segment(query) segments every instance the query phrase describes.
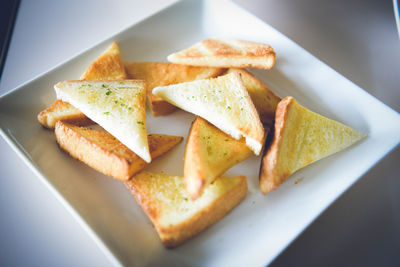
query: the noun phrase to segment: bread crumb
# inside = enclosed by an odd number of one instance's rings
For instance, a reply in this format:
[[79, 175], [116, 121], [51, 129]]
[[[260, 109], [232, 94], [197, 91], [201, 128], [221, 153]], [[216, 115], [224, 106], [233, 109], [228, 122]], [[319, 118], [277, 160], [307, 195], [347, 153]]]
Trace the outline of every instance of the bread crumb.
[[294, 184], [297, 184], [301, 182], [304, 178], [305, 177], [302, 177], [300, 178], [296, 180], [295, 180]]

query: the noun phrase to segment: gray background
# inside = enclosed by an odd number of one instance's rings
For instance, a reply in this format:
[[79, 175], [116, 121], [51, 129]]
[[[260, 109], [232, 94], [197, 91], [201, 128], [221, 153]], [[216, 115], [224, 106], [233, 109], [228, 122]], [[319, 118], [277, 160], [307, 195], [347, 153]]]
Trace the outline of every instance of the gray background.
[[[300, 0], [237, 0], [236, 2], [284, 34], [337, 71], [383, 102], [399, 112], [400, 108], [400, 44], [395, 23], [392, 2], [387, 0], [340, 0], [336, 1]], [[373, 168], [331, 206], [273, 262], [271, 266], [400, 266], [400, 149], [397, 148]], [[0, 265], [59, 266], [110, 266], [109, 262], [89, 237], [67, 211], [23, 163], [4, 140], [0, 140]], [[36, 1], [22, 0], [0, 86], [1, 95], [97, 43], [114, 33], [151, 14], [174, 1], [151, 0], [146, 2], [136, 0], [62, 1], [40, 0]]]

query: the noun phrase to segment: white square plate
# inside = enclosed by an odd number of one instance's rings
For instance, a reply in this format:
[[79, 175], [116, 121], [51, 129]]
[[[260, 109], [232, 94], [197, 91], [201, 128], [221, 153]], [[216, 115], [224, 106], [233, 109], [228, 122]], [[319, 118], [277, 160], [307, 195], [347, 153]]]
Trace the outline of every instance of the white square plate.
[[[1, 134], [15, 150], [76, 218], [115, 264], [133, 265], [137, 266], [148, 265], [251, 266], [260, 266], [268, 264], [324, 210], [367, 171], [400, 142], [400, 116], [395, 112], [334, 71], [277, 31], [229, 1], [182, 1], [135, 25], [109, 38], [98, 45], [39, 77], [17, 88], [0, 99], [0, 122]], [[249, 192], [245, 200], [222, 220], [180, 247], [170, 250], [164, 249], [148, 219], [121, 182], [108, 178], [61, 152], [56, 144], [53, 132], [43, 129], [36, 120], [36, 115], [55, 100], [53, 85], [59, 81], [78, 78], [88, 65], [115, 40], [119, 43], [124, 61], [165, 61], [168, 54], [184, 48], [207, 37], [225, 37], [269, 43], [277, 51], [277, 63], [271, 71], [251, 70], [281, 97], [292, 95], [303, 105], [314, 111], [341, 122], [368, 134], [366, 139], [350, 148], [331, 156], [301, 170], [291, 177], [281, 188], [264, 196], [259, 192], [258, 181], [260, 157], [253, 157], [229, 170], [227, 175], [244, 175], [248, 176]], [[148, 113], [148, 132], [186, 136], [194, 116], [179, 110], [170, 116], [155, 118]], [[182, 175], [184, 147], [183, 143], [149, 166], [146, 170]]]

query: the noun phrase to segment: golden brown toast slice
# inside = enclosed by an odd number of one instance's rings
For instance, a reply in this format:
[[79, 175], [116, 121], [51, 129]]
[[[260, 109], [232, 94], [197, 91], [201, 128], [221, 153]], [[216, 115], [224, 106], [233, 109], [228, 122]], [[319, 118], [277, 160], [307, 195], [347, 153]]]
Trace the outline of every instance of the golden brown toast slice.
[[174, 105], [205, 119], [221, 130], [238, 140], [244, 135], [247, 145], [252, 149], [255, 154], [259, 154], [264, 144], [264, 129], [259, 117], [258, 113], [238, 73], [230, 73], [225, 75], [214, 78], [193, 81], [161, 87], [157, 87], [153, 89], [153, 93]]
[[156, 96], [152, 92], [153, 88], [159, 86], [167, 86], [167, 85], [215, 77], [223, 73], [226, 69], [209, 67], [199, 67], [176, 64], [161, 62], [124, 62], [128, 77], [132, 79], [141, 79], [146, 81], [147, 89], [147, 97], [150, 108], [152, 112], [153, 116], [161, 116], [170, 114], [177, 109], [177, 108], [161, 98]]
[[[100, 55], [88, 68], [82, 76], [81, 79], [92, 80], [101, 79], [126, 79], [126, 75], [119, 49], [118, 44], [114, 41], [109, 48]], [[56, 100], [53, 104], [38, 114], [38, 122], [48, 129], [54, 129], [56, 121], [63, 120], [80, 125], [88, 125], [94, 123], [81, 112], [79, 110], [68, 103], [61, 100]]]
[[[120, 180], [125, 181], [144, 168], [147, 164], [145, 161], [110, 134], [104, 131], [94, 130], [89, 128], [76, 126], [62, 121], [57, 121], [55, 129], [56, 140], [61, 148], [73, 157], [85, 163], [94, 169], [106, 175]], [[164, 154], [183, 140], [182, 137], [157, 134], [149, 134], [148, 139], [151, 156], [154, 159]]]
[[261, 122], [265, 125], [272, 126], [274, 118], [276, 107], [281, 99], [272, 91], [260, 80], [256, 76], [244, 69], [230, 68], [226, 73], [231, 73], [236, 72], [240, 74], [243, 82], [259, 114]]
[[151, 158], [148, 146], [146, 127], [146, 92], [144, 80], [126, 80], [98, 81], [78, 80], [76, 81], [66, 81], [57, 83], [54, 87], [58, 98], [68, 102], [77, 108], [93, 121], [97, 123], [121, 142], [147, 162], [151, 162]]
[[208, 185], [230, 168], [253, 155], [253, 152], [247, 146], [244, 139], [238, 140], [234, 139], [200, 117], [198, 116], [192, 124], [187, 140], [184, 161], [184, 178], [187, 192], [192, 200], [197, 199]]
[[265, 44], [247, 41], [228, 39], [214, 38], [210, 38], [197, 43], [190, 47], [181, 51], [172, 54], [167, 57], [168, 61], [179, 64], [184, 64], [196, 66], [208, 66], [228, 68], [243, 68], [250, 67], [254, 68], [271, 69], [275, 62], [276, 53], [271, 46]]
[[183, 177], [157, 173], [152, 173], [143, 171], [135, 176], [125, 184], [130, 190], [137, 201], [154, 225], [164, 246], [170, 248], [177, 246], [196, 235], [222, 218], [245, 198], [247, 191], [247, 184], [246, 177], [242, 176], [227, 178], [218, 178], [204, 190], [203, 194], [198, 199], [191, 201], [186, 192]]
[[260, 185], [261, 191], [265, 194], [276, 189], [292, 174], [298, 170], [320, 159], [344, 149], [365, 137], [366, 135], [336, 121], [329, 119], [311, 111], [300, 105], [291, 97], [286, 97], [278, 104], [275, 117], [275, 128], [272, 142], [262, 160], [260, 175]]

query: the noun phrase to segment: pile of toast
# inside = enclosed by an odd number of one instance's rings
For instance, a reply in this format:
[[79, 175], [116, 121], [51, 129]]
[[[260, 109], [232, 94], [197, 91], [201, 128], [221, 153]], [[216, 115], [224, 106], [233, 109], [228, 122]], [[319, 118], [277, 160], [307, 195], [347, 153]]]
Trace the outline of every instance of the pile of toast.
[[[201, 41], [188, 48], [168, 56], [168, 62], [123, 62], [116, 41], [90, 65], [80, 79], [59, 82], [54, 86], [58, 99], [38, 115], [38, 121], [45, 127], [54, 131], [60, 148], [75, 158], [106, 175], [123, 181], [154, 225], [163, 244], [168, 248], [177, 246], [199, 233], [222, 218], [245, 198], [247, 191], [246, 176], [221, 177], [228, 169], [254, 155], [262, 157], [260, 169], [260, 190], [264, 194], [276, 189], [293, 173], [309, 164], [345, 148], [362, 139], [365, 135], [349, 127], [315, 113], [302, 106], [292, 97], [280, 98], [245, 68], [260, 68], [268, 70], [274, 66], [276, 53], [269, 45], [247, 41], [215, 38]], [[183, 177], [161, 173], [153, 173], [142, 170], [155, 159], [162, 156], [183, 141], [183, 137], [154, 133], [148, 134], [146, 124], [146, 105], [150, 108], [153, 116], [166, 116], [179, 109], [196, 115], [187, 137], [184, 160]]]

